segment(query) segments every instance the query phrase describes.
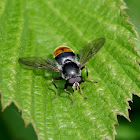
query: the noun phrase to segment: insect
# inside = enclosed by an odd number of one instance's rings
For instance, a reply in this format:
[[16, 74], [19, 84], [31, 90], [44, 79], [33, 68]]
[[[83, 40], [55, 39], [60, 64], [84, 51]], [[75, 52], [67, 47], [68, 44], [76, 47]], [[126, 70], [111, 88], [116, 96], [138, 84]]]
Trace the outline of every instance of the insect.
[[[59, 72], [61, 75], [61, 77], [54, 78], [53, 77], [52, 82], [54, 86], [57, 90], [56, 94], [53, 99], [55, 99], [58, 94], [58, 88], [54, 81], [57, 80], [65, 79], [66, 81], [66, 85], [65, 83], [64, 89], [71, 97], [71, 104], [73, 104], [73, 98], [72, 93], [67, 90], [67, 87], [70, 86], [72, 87], [73, 91], [80, 89], [82, 96], [86, 99], [88, 98], [84, 96], [83, 91], [86, 81], [82, 78], [81, 73], [81, 72], [85, 67], [86, 69], [86, 74], [88, 79], [88, 70], [85, 64], [88, 61], [101, 49], [105, 42], [105, 38], [99, 38], [95, 40], [82, 47], [78, 54], [76, 55], [72, 49], [66, 46], [62, 46], [58, 47], [54, 50], [53, 57], [54, 57], [56, 61], [50, 60], [51, 59], [46, 59], [39, 57], [24, 57], [19, 59], [19, 62], [25, 65], [36, 68], [41, 69], [49, 70], [50, 71]], [[83, 81], [84, 84], [82, 88], [79, 86]], [[95, 81], [89, 80], [95, 83], [98, 83]]]

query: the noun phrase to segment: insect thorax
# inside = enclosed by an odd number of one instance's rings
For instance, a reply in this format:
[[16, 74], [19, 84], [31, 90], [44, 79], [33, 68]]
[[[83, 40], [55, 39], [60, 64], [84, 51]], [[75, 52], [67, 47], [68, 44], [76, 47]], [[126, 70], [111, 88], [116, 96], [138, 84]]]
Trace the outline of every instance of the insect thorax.
[[63, 75], [66, 80], [70, 78], [75, 78], [73, 77], [81, 76], [81, 71], [78, 66], [75, 62], [67, 62], [69, 63], [65, 63], [62, 67], [62, 73]]
[[58, 64], [62, 71], [62, 73], [61, 73], [63, 78], [67, 80], [68, 79], [72, 77], [80, 76], [81, 74], [81, 72], [79, 68], [77, 59], [74, 53], [72, 52], [65, 52], [60, 54], [56, 57], [55, 58]]

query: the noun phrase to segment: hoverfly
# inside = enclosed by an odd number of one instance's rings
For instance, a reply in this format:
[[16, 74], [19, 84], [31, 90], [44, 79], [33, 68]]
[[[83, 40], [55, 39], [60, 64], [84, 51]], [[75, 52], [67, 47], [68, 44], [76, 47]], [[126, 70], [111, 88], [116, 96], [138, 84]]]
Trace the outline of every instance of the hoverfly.
[[[86, 99], [88, 98], [84, 96], [83, 91], [86, 81], [82, 78], [81, 73], [81, 72], [85, 67], [86, 69], [86, 74], [88, 79], [88, 70], [85, 64], [88, 61], [101, 49], [105, 42], [105, 38], [99, 38], [89, 43], [83, 47], [81, 49], [77, 55], [75, 55], [74, 51], [70, 48], [66, 46], [62, 46], [58, 47], [54, 50], [53, 57], [54, 57], [56, 61], [50, 60], [51, 59], [46, 59], [39, 57], [24, 57], [19, 59], [19, 62], [25, 65], [36, 68], [41, 69], [49, 70], [50, 71], [59, 72], [61, 75], [61, 77], [54, 78], [53, 77], [52, 82], [54, 86], [57, 90], [56, 94], [53, 99], [55, 99], [58, 94], [58, 88], [54, 81], [57, 80], [65, 79], [66, 81], [66, 83], [64, 89], [71, 97], [71, 104], [73, 104], [73, 98], [72, 93], [67, 90], [67, 87], [70, 86], [72, 87], [73, 91], [77, 90], [79, 88], [83, 97]], [[82, 88], [79, 86], [83, 81], [84, 85]], [[89, 80], [95, 83], [98, 83], [95, 81]]]

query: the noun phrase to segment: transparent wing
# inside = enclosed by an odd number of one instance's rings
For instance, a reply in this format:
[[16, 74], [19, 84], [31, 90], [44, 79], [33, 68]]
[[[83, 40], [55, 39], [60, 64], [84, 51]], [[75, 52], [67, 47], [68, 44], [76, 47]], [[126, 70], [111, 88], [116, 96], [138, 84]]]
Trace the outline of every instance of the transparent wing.
[[19, 58], [19, 62], [25, 65], [36, 68], [41, 69], [45, 69], [51, 71], [60, 72], [60, 70], [58, 68], [56, 63], [49, 59], [45, 59], [40, 57], [21, 57], [23, 58]]
[[89, 43], [82, 48], [79, 52], [77, 56], [80, 62], [80, 67], [81, 67], [90, 59], [101, 49], [105, 42], [105, 38], [99, 38]]

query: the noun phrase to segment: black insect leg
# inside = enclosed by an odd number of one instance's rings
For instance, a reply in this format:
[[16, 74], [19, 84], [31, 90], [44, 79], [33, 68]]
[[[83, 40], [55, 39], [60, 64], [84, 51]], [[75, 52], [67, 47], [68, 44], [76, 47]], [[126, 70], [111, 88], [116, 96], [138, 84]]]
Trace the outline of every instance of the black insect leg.
[[62, 80], [64, 78], [60, 77], [56, 77], [58, 78], [53, 78], [52, 81], [53, 84], [57, 90], [56, 94], [53, 98], [53, 101], [55, 99], [58, 94], [58, 88], [54, 82], [56, 80]]
[[79, 61], [81, 56], [79, 55], [81, 54], [77, 54], [77, 60]]
[[84, 87], [85, 89], [86, 81], [82, 81], [84, 82], [84, 84], [82, 88], [79, 87], [82, 95], [84, 97], [82, 98], [88, 99], [88, 98], [84, 96], [83, 91]]
[[92, 81], [94, 80], [89, 79], [88, 75], [88, 71], [87, 66], [83, 66], [81, 69], [82, 71], [85, 67], [86, 69], [87, 79], [92, 82], [95, 83], [99, 83], [96, 81]]
[[73, 105], [73, 97], [71, 92], [67, 91], [67, 88], [68, 86], [66, 82], [64, 90], [69, 94], [70, 94], [71, 98], [71, 102], [72, 100], [71, 104]]

